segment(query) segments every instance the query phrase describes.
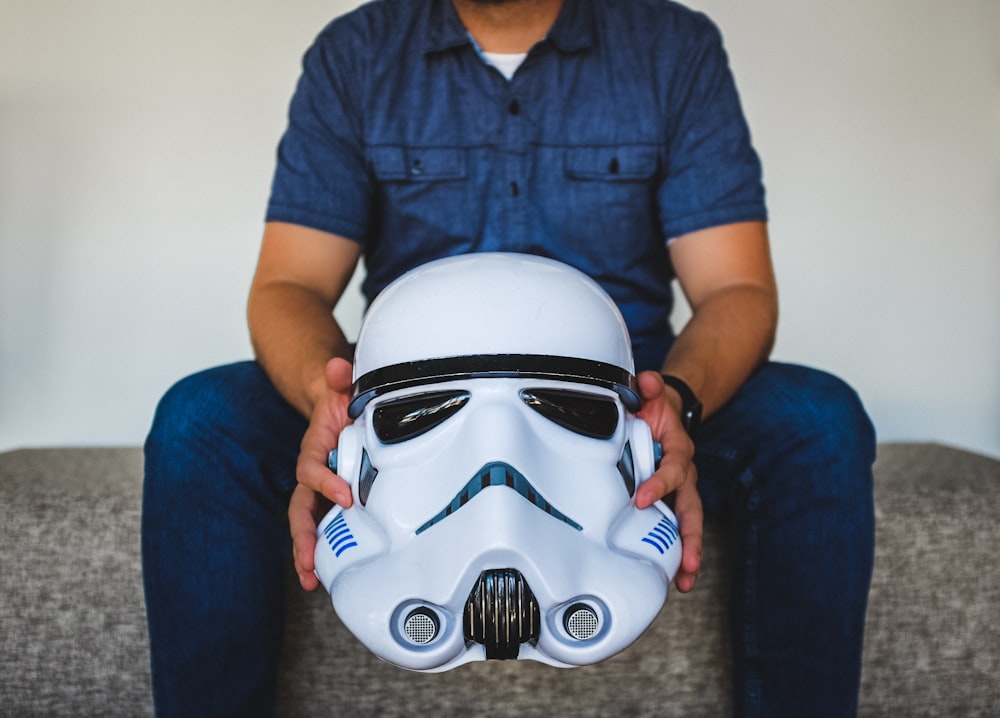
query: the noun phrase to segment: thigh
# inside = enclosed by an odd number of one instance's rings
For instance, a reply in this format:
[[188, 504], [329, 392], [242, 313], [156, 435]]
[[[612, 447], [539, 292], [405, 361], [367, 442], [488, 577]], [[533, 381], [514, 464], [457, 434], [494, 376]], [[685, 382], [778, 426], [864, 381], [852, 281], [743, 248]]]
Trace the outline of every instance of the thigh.
[[173, 386], [160, 401], [146, 445], [147, 468], [159, 468], [172, 475], [183, 469], [183, 476], [177, 474], [174, 479], [195, 481], [199, 489], [210, 491], [215, 487], [223, 491], [233, 488], [229, 483], [258, 478], [264, 482], [260, 488], [287, 499], [295, 485], [294, 468], [300, 442], [308, 421], [282, 398], [258, 364], [247, 361], [213, 368], [187, 377]]
[[246, 362], [208, 370], [179, 381], [161, 400], [146, 445], [142, 529], [143, 569], [152, 663], [154, 697], [158, 713], [165, 715], [251, 715], [271, 713], [284, 620], [284, 581], [291, 549], [286, 517], [288, 499], [295, 486], [295, 471], [299, 442], [308, 422], [283, 400], [257, 364]]
[[772, 362], [759, 369], [723, 408], [705, 421], [697, 441], [695, 462], [699, 472], [699, 488], [708, 513], [726, 514], [739, 508], [751, 480], [786, 483], [790, 501], [794, 494], [804, 491], [870, 490], [870, 471], [875, 455], [875, 437], [874, 428], [857, 393], [841, 379], [822, 371], [801, 366]]
[[835, 376], [802, 367], [772, 363], [760, 369], [726, 407], [706, 421], [696, 447], [699, 487], [707, 513], [722, 514], [729, 528], [730, 611], [736, 715], [791, 715], [835, 716], [850, 715], [856, 710], [865, 609], [873, 557], [874, 523], [871, 468], [874, 458], [874, 432], [857, 394]]

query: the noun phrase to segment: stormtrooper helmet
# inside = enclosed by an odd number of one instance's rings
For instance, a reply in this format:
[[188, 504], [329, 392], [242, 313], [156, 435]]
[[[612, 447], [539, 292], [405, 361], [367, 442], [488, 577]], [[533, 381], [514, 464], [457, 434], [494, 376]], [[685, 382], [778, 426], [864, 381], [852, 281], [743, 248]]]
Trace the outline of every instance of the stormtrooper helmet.
[[348, 510], [335, 506], [317, 526], [316, 572], [344, 625], [379, 658], [414, 671], [443, 671], [474, 660], [528, 659], [563, 667], [596, 663], [628, 647], [658, 615], [682, 554], [676, 517], [662, 501], [640, 510], [634, 504], [635, 488], [655, 471], [658, 449], [646, 424], [634, 415], [640, 407], [628, 332], [616, 305], [594, 280], [560, 262], [527, 255], [482, 252], [435, 261], [407, 273], [385, 289], [370, 306], [358, 337], [350, 415], [356, 421], [342, 431], [329, 463], [351, 486], [354, 502]]

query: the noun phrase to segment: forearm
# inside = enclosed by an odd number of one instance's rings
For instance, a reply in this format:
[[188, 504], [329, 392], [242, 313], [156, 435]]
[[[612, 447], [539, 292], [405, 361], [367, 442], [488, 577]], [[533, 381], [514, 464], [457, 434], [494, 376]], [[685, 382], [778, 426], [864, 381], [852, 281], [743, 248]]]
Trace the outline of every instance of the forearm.
[[679, 376], [690, 386], [703, 405], [703, 415], [707, 416], [725, 404], [748, 378], [752, 372], [767, 360], [774, 343], [778, 312], [776, 295], [772, 288], [738, 284], [715, 291], [700, 302], [690, 320], [677, 338], [664, 363], [662, 372]]
[[349, 282], [360, 256], [360, 245], [348, 239], [299, 225], [269, 221], [265, 226], [260, 256], [250, 293], [247, 310], [251, 339], [258, 361], [281, 394], [305, 416], [311, 416], [316, 403], [326, 394], [325, 368], [328, 361], [335, 356], [350, 359], [352, 349], [333, 316], [333, 311]]
[[352, 348], [323, 298], [296, 284], [275, 282], [252, 290], [248, 306], [248, 318], [252, 342], [257, 359], [281, 394], [305, 416], [310, 416], [315, 405], [326, 389], [324, 369], [328, 361], [335, 355], [350, 359]]

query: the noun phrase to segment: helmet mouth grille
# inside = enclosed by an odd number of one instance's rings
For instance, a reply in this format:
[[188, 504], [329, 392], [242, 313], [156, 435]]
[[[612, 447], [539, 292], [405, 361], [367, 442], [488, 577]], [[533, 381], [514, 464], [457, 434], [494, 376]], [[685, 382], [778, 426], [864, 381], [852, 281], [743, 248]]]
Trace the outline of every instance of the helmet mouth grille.
[[528, 584], [520, 572], [514, 569], [495, 569], [482, 572], [467, 600], [463, 621], [466, 641], [484, 645], [487, 660], [502, 660], [517, 659], [522, 643], [537, 644], [540, 630], [540, 611], [536, 600]]

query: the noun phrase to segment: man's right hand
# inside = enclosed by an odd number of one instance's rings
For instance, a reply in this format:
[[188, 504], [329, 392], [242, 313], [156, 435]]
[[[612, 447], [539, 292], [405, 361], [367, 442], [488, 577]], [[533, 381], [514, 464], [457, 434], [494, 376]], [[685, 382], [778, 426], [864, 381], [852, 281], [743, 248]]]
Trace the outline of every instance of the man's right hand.
[[334, 503], [346, 508], [352, 504], [351, 487], [328, 467], [329, 452], [337, 446], [340, 433], [351, 421], [347, 414], [352, 382], [352, 364], [341, 358], [333, 358], [327, 364], [325, 370], [325, 392], [316, 404], [307, 430], [303, 438], [296, 469], [298, 484], [291, 497], [288, 512], [295, 567], [301, 586], [307, 590], [315, 590], [320, 583], [314, 573], [314, 554], [316, 543], [316, 532], [319, 519]]

